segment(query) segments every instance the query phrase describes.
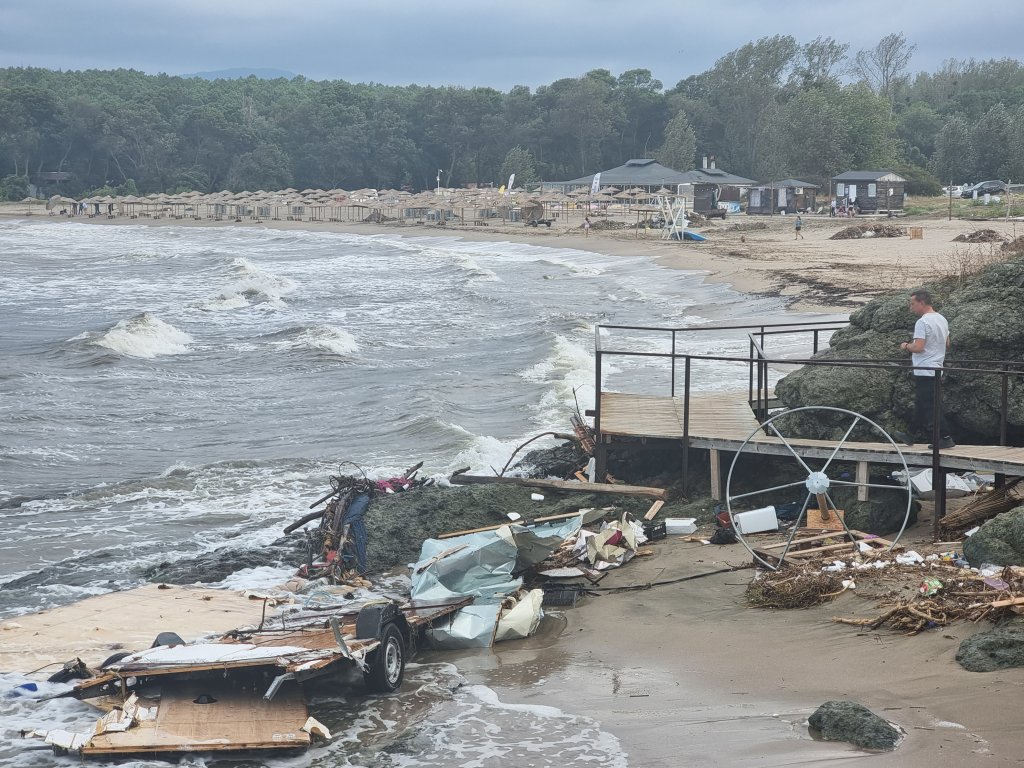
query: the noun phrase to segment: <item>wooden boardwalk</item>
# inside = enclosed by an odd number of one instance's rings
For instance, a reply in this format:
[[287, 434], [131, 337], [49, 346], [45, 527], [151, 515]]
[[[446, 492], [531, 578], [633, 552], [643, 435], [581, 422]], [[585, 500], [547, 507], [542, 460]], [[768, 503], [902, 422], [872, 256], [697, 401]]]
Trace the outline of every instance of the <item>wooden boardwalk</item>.
[[[682, 440], [684, 436], [684, 400], [678, 397], [602, 392], [600, 403], [600, 432], [604, 443], [612, 443], [622, 437]], [[707, 449], [712, 452], [712, 487], [717, 491], [718, 451], [738, 451], [760, 425], [749, 405], [746, 392], [695, 394], [691, 396], [689, 412], [689, 442], [691, 447]], [[1024, 476], [1024, 448], [965, 445], [940, 451], [941, 467], [946, 470], [989, 472], [1014, 476]], [[890, 443], [846, 441], [836, 455], [837, 460], [858, 462], [858, 474], [866, 478], [868, 463], [901, 465], [899, 455]], [[803, 457], [828, 459], [834, 452], [839, 441], [799, 439], [786, 437], [786, 442]], [[769, 455], [791, 455], [791, 451], [779, 438], [759, 433], [745, 446], [744, 451]], [[898, 446], [908, 466], [927, 467], [932, 466], [932, 451], [923, 443], [912, 447]]]

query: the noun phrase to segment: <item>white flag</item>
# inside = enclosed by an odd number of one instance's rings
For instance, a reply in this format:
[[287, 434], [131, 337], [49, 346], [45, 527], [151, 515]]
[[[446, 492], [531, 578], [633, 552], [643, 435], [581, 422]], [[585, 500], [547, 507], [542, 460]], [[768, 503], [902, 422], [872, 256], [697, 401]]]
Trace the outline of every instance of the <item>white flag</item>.
[[598, 194], [600, 187], [600, 179], [601, 173], [599, 172], [594, 175], [591, 186], [590, 193], [592, 195]]
[[506, 186], [507, 193], [511, 193], [513, 186], [515, 178], [515, 173], [511, 173]]

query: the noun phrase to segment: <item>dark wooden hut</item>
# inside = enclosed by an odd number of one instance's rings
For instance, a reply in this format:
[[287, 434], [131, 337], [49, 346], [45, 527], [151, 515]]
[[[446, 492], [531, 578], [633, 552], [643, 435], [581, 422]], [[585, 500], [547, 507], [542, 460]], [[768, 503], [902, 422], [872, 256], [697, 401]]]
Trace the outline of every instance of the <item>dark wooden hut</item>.
[[779, 181], [767, 182], [750, 189], [748, 194], [747, 213], [751, 215], [771, 215], [782, 213], [810, 212], [816, 210], [817, 206], [816, 196], [820, 186], [811, 183], [794, 179], [784, 179]]
[[848, 171], [831, 178], [831, 194], [841, 209], [853, 205], [858, 213], [895, 213], [904, 211], [906, 179], [890, 171]]

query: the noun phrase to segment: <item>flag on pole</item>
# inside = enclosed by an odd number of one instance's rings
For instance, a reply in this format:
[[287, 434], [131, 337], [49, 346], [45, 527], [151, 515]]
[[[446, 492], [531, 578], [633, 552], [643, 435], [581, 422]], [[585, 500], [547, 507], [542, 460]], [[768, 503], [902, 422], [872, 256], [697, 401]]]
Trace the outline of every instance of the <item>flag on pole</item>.
[[515, 178], [515, 173], [511, 173], [506, 186], [507, 192], [510, 193], [512, 191]]
[[601, 173], [599, 172], [594, 175], [591, 186], [590, 193], [592, 195], [597, 195], [599, 191], [600, 187], [600, 179]]

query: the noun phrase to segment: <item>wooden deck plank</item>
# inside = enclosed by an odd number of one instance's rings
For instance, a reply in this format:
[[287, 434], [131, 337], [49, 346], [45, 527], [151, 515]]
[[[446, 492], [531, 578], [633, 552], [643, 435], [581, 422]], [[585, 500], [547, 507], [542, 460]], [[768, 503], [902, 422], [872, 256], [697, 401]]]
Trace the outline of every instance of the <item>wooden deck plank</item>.
[[[604, 437], [641, 437], [683, 440], [683, 399], [678, 397], [602, 392], [601, 397], [601, 432]], [[760, 427], [747, 401], [747, 392], [694, 394], [690, 399], [689, 428], [690, 446], [698, 448], [735, 451]], [[993, 446], [964, 445], [941, 451], [942, 465], [945, 469], [987, 471], [1012, 475], [1024, 475], [1024, 448]], [[881, 442], [847, 442], [837, 455], [838, 460], [901, 465], [899, 455], [892, 444]], [[787, 442], [803, 456], [814, 458], [829, 458], [836, 446], [836, 441], [787, 438]], [[758, 434], [753, 437], [744, 450], [767, 455], [789, 455], [790, 451], [779, 438]], [[912, 447], [898, 446], [909, 467], [930, 467], [933, 454], [924, 443]]]

